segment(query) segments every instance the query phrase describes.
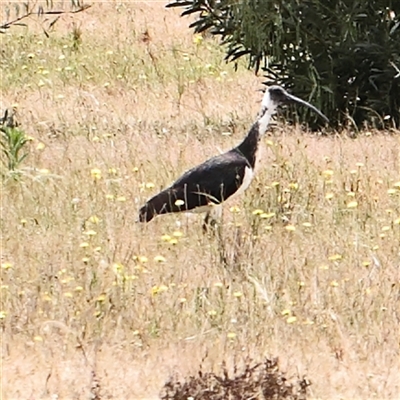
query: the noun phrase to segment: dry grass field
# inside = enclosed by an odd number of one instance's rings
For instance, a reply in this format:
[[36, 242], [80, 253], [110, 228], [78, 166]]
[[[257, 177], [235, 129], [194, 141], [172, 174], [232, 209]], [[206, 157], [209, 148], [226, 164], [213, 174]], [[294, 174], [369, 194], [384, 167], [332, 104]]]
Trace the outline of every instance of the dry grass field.
[[163, 2], [110, 2], [97, 3], [82, 14], [62, 16], [48, 39], [33, 18], [28, 29], [15, 27], [1, 37], [1, 106], [15, 108], [21, 128], [32, 138], [27, 145], [29, 155], [20, 165], [18, 175], [9, 173], [3, 165], [1, 188], [1, 265], [2, 399], [156, 399], [169, 376], [176, 373], [183, 377], [204, 370], [218, 372], [224, 360], [229, 368], [244, 364], [247, 358], [260, 362], [267, 357], [279, 357], [281, 369], [293, 380], [306, 376], [311, 382], [309, 399], [398, 399], [400, 390], [399, 343], [400, 306], [400, 136], [388, 133], [365, 132], [352, 139], [346, 134], [323, 137], [278, 123], [263, 140], [264, 151], [256, 179], [243, 197], [225, 203], [221, 239], [201, 233], [202, 215], [190, 214], [160, 216], [146, 225], [135, 224], [138, 209], [146, 199], [170, 183], [190, 167], [240, 142], [259, 110], [261, 79], [239, 64], [237, 72], [223, 61], [224, 49], [212, 39], [194, 36], [177, 10], [165, 10]]

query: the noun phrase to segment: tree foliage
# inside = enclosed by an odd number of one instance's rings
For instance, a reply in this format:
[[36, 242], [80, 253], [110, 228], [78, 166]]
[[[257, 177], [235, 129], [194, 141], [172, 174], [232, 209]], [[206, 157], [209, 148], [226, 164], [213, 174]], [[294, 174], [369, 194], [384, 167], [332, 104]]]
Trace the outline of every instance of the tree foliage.
[[[183, 15], [195, 14], [197, 18], [190, 26], [198, 33], [206, 31], [221, 38], [227, 49], [226, 59], [233, 62], [246, 55], [250, 67], [256, 71], [263, 70], [269, 79], [288, 88], [295, 94], [309, 100], [323, 111], [337, 127], [350, 124], [359, 127], [370, 125], [379, 127], [400, 125], [400, 2], [395, 0], [208, 0], [175, 0], [166, 7], [184, 7]], [[306, 118], [311, 125], [317, 121], [307, 110], [300, 110], [300, 118]]]

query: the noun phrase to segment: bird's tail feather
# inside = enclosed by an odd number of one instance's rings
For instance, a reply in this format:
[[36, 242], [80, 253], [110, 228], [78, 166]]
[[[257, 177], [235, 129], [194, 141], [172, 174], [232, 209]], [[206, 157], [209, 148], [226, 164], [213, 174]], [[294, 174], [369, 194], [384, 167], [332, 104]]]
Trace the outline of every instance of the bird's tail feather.
[[176, 200], [176, 196], [171, 190], [167, 190], [158, 194], [149, 200], [139, 211], [139, 222], [148, 222], [152, 220], [156, 215], [163, 214], [180, 211], [179, 205], [175, 204]]

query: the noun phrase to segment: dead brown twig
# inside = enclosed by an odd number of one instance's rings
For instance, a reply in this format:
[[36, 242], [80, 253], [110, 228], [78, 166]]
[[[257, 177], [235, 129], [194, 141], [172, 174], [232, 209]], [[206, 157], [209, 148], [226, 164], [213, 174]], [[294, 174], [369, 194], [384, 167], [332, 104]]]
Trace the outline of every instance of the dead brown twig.
[[[12, 26], [26, 26], [26, 24], [20, 22], [29, 17], [37, 15], [37, 16], [50, 15], [55, 15], [59, 16], [65, 14], [76, 14], [86, 10], [92, 6], [91, 4], [86, 4], [81, 6], [77, 9], [68, 11], [62, 10], [44, 10], [42, 6], [38, 7], [38, 10], [31, 9], [31, 10], [27, 9], [25, 13], [11, 21], [4, 23], [0, 26], [0, 33], [3, 33]], [[51, 24], [52, 27], [58, 18]]]

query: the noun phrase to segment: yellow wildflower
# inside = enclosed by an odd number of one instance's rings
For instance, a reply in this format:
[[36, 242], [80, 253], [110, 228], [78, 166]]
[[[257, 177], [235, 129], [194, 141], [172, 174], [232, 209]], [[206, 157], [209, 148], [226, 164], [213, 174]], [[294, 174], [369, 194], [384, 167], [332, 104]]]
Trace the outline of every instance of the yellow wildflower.
[[96, 168], [92, 168], [94, 169], [91, 169], [91, 175], [93, 179], [101, 179], [102, 174], [100, 169]]
[[251, 213], [254, 215], [260, 215], [264, 213], [265, 212], [261, 209], [256, 209]]

